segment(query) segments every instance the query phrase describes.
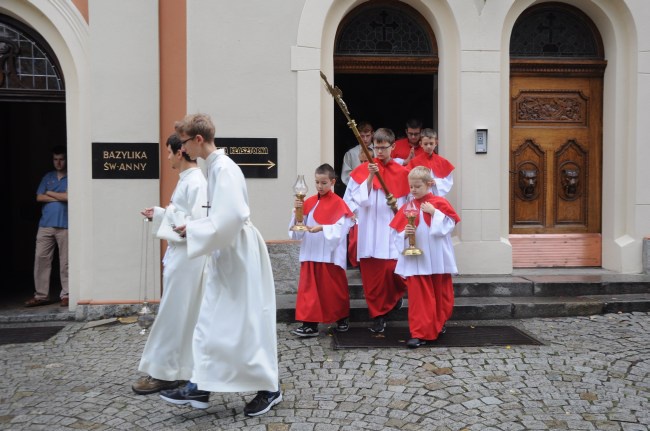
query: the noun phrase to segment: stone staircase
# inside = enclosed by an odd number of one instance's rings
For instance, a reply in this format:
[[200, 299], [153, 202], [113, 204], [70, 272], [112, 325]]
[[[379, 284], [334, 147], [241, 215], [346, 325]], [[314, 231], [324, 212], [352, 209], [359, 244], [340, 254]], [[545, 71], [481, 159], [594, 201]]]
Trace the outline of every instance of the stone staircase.
[[[515, 269], [511, 275], [461, 275], [453, 277], [455, 296], [454, 311], [451, 320], [481, 320], [590, 315], [621, 312], [650, 312], [650, 274], [621, 274], [599, 268], [547, 268], [542, 269]], [[41, 307], [23, 308], [23, 298], [0, 306], [0, 323], [15, 323], [53, 321], [89, 321], [136, 314], [141, 307], [140, 303], [87, 306], [78, 306], [76, 312], [63, 307], [57, 303]], [[295, 301], [299, 267], [297, 255], [283, 253], [281, 259], [275, 258], [274, 272], [276, 277], [277, 318], [280, 323], [295, 323]], [[369, 322], [359, 270], [348, 270], [351, 302], [351, 322]], [[404, 308], [390, 315], [393, 321], [407, 321], [408, 297]]]
[[[577, 269], [559, 268], [547, 269], [515, 270], [512, 275], [460, 275], [453, 278], [455, 297], [454, 311], [451, 320], [479, 320], [574, 316], [622, 312], [650, 312], [650, 274], [620, 274], [598, 268], [581, 268]], [[367, 322], [371, 320], [368, 315], [358, 270], [347, 270], [350, 289], [352, 322]], [[278, 322], [295, 322], [295, 293], [277, 295]], [[391, 314], [391, 320], [407, 321], [408, 304], [406, 299], [404, 308]]]

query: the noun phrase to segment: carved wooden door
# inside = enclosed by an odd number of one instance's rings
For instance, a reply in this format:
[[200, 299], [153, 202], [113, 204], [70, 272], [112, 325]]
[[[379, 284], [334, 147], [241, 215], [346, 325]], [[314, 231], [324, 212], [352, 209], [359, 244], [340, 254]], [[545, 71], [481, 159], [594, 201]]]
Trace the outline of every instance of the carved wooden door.
[[601, 238], [602, 92], [602, 77], [511, 76], [510, 183], [510, 237], [513, 248], [513, 267], [564, 266], [601, 266]]

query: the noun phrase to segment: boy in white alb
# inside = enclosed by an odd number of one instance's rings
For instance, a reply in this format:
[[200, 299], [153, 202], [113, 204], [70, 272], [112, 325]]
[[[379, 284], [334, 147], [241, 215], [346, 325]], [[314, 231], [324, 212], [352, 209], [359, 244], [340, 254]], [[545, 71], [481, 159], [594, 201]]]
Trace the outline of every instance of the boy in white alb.
[[187, 153], [193, 158], [201, 157], [206, 161], [208, 184], [207, 216], [177, 227], [176, 231], [187, 238], [189, 256], [209, 255], [204, 273], [204, 294], [193, 338], [194, 367], [190, 382], [180, 389], [163, 391], [160, 397], [173, 404], [189, 404], [197, 408], [208, 408], [209, 392], [240, 392], [257, 391], [257, 396], [244, 407], [245, 416], [257, 416], [265, 413], [282, 400], [278, 377], [275, 287], [270, 260], [265, 242], [251, 221], [246, 182], [241, 169], [214, 143], [215, 127], [207, 114], [193, 114], [176, 123], [175, 129]]
[[[317, 194], [308, 198], [303, 202], [296, 198], [295, 207], [303, 210], [303, 221], [308, 230], [304, 231], [289, 230], [289, 235], [292, 239], [301, 240], [300, 259], [301, 265], [296, 305], [296, 320], [304, 323], [291, 333], [301, 337], [314, 337], [319, 335], [318, 328], [319, 322], [326, 323], [337, 322], [337, 330], [341, 332], [347, 331], [349, 327], [348, 319], [350, 310], [349, 294], [346, 270], [346, 239], [349, 228], [353, 222], [352, 213], [344, 201], [332, 191], [336, 181], [334, 168], [328, 164], [323, 164], [315, 170], [315, 179]], [[290, 227], [295, 226], [295, 213], [290, 222]]]
[[404, 202], [409, 192], [406, 168], [393, 161], [390, 156], [396, 138], [390, 129], [379, 128], [373, 136], [375, 158], [370, 162], [362, 164], [352, 171], [348, 185], [350, 205], [358, 209], [358, 234], [357, 251], [364, 293], [370, 317], [374, 319], [373, 325], [369, 329], [373, 332], [383, 332], [386, 325], [387, 314], [393, 310], [401, 307], [402, 299], [406, 289], [402, 279], [393, 273], [399, 253], [391, 240], [389, 224], [394, 214], [392, 208], [387, 204], [386, 195], [376, 175], [380, 174], [387, 188], [397, 201], [397, 208]]
[[206, 260], [205, 256], [188, 258], [186, 240], [172, 231], [173, 226], [162, 226], [173, 222], [184, 224], [191, 220], [203, 217], [207, 198], [207, 182], [196, 162], [183, 151], [180, 139], [175, 133], [167, 139], [168, 158], [173, 169], [179, 170], [179, 179], [167, 208], [153, 207], [145, 209], [140, 213], [152, 221], [152, 233], [167, 241], [168, 246], [163, 259], [163, 293], [158, 312], [145, 346], [138, 369], [148, 374], [132, 385], [133, 392], [143, 395], [177, 387], [181, 381], [190, 379], [193, 367], [192, 346], [192, 336], [197, 320], [202, 297], [202, 275]]
[[[408, 224], [404, 210], [407, 205], [400, 208], [390, 225], [393, 230], [392, 237], [400, 253], [395, 271], [399, 275], [404, 278], [408, 289], [408, 318], [411, 337], [407, 342], [408, 348], [415, 348], [435, 339], [444, 331], [444, 324], [451, 317], [454, 301], [453, 285], [451, 275], [457, 274], [457, 270], [451, 234], [460, 219], [451, 205], [445, 198], [433, 195], [429, 190], [433, 180], [428, 168], [420, 166], [413, 169], [409, 174], [410, 191], [418, 214], [415, 220], [415, 227]], [[421, 255], [402, 255], [403, 250], [409, 246], [408, 235], [415, 234], [415, 246], [423, 251]]]

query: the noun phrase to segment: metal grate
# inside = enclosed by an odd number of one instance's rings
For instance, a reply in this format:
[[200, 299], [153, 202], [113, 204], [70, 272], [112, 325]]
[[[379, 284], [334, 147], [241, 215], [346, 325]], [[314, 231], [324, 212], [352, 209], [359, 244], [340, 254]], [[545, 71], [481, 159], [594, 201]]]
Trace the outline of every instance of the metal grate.
[[0, 328], [0, 345], [28, 343], [33, 343], [46, 341], [58, 333], [64, 326], [45, 326], [43, 327], [22, 327]]

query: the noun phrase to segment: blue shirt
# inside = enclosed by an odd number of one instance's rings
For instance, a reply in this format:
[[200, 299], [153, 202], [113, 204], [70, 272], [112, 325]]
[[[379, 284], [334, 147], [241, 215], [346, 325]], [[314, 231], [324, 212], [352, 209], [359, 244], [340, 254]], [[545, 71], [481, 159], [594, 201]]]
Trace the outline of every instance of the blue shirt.
[[[39, 227], [49, 227], [68, 228], [68, 207], [67, 202], [62, 202], [57, 201], [44, 203], [42, 209], [42, 215], [39, 222]], [[59, 180], [56, 171], [51, 171], [44, 176], [39, 185], [37, 191], [37, 195], [44, 194], [48, 191], [63, 193], [67, 192], [68, 183], [67, 180], [67, 174]]]

